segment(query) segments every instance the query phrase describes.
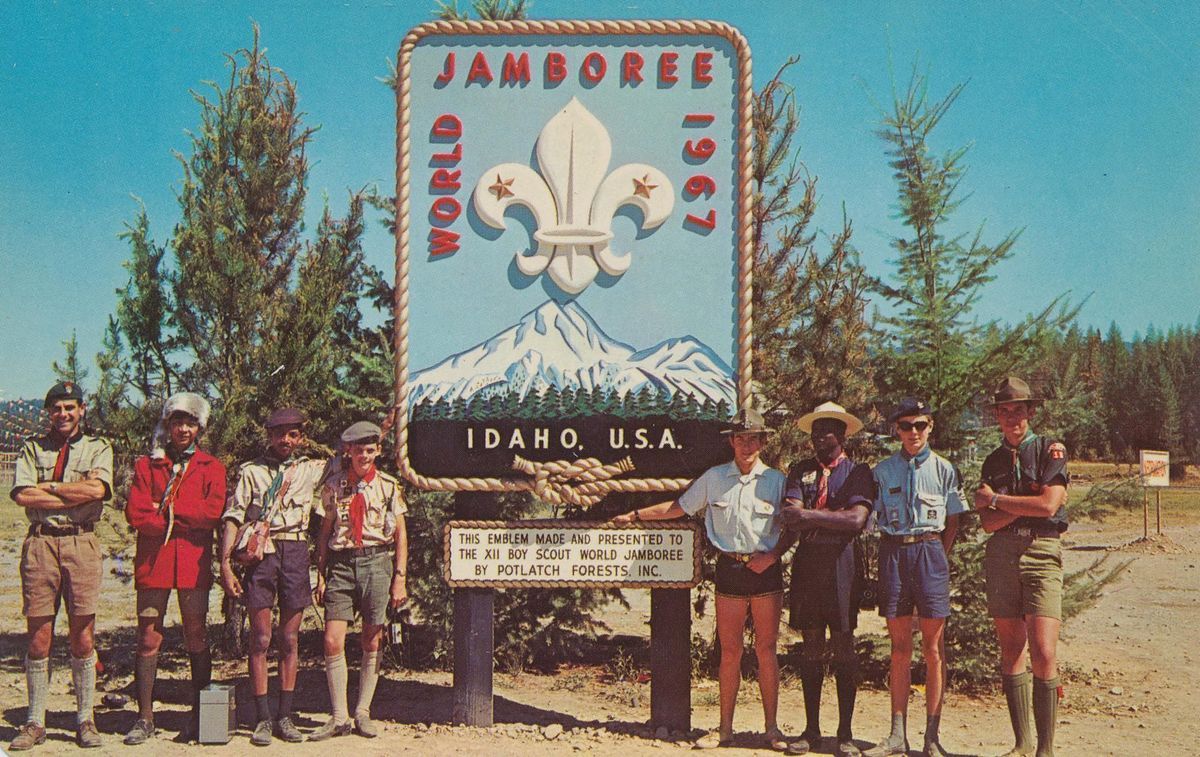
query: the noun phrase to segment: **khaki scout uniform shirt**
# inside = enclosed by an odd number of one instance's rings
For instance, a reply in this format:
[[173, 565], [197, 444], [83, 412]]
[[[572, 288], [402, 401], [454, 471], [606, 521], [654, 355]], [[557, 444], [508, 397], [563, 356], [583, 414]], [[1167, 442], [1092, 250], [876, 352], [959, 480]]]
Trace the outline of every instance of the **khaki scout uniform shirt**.
[[318, 507], [318, 514], [327, 517], [334, 516], [336, 520], [328, 545], [331, 550], [357, 549], [352, 531], [349, 510], [353, 496], [360, 486], [366, 503], [363, 526], [362, 537], [362, 547], [394, 543], [398, 518], [407, 512], [399, 480], [379, 470], [370, 482], [360, 481], [357, 488], [349, 482], [349, 471], [345, 471], [329, 478], [322, 487], [321, 503]]
[[[100, 518], [105, 500], [112, 499], [113, 453], [109, 440], [81, 434], [68, 442], [70, 447], [63, 477], [64, 484], [86, 480], [90, 471], [105, 484], [105, 497], [64, 510], [48, 510], [25, 508], [26, 515], [32, 524], [40, 522], [59, 527], [75, 524], [95, 523]], [[52, 480], [61, 445], [47, 435], [27, 440], [23, 446], [16, 463], [14, 482], [10, 497], [14, 496], [18, 490]]]
[[314, 493], [326, 474], [327, 461], [302, 457], [294, 457], [283, 463], [265, 455], [240, 465], [236, 484], [228, 497], [222, 519], [231, 520], [240, 525], [246, 520], [246, 512], [251, 506], [264, 507], [263, 497], [277, 474], [282, 470], [284, 476], [282, 488], [286, 486], [281, 502], [275, 505], [269, 519], [270, 534], [302, 534], [306, 532], [314, 505]]

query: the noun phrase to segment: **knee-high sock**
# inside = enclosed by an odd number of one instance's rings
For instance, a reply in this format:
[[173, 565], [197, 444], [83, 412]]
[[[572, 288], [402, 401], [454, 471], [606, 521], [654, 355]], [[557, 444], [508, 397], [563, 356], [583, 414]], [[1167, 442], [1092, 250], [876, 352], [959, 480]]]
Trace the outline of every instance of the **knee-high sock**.
[[818, 660], [806, 660], [801, 663], [800, 672], [806, 716], [806, 724], [805, 733], [809, 735], [815, 735], [820, 733], [820, 705], [822, 692], [823, 674], [823, 663]]
[[75, 691], [77, 710], [77, 725], [94, 719], [93, 706], [96, 678], [96, 655], [94, 651], [85, 658], [71, 658], [72, 677]]
[[1037, 757], [1053, 757], [1053, 747], [1057, 717], [1058, 701], [1057, 690], [1060, 682], [1057, 677], [1047, 680], [1034, 677], [1033, 682], [1032, 700], [1035, 724], [1037, 733]]
[[335, 723], [345, 723], [349, 718], [347, 700], [347, 688], [348, 674], [346, 661], [344, 653], [337, 656], [325, 656], [325, 667], [328, 689], [331, 702], [332, 717]]
[[370, 708], [377, 684], [381, 654], [379, 650], [373, 651], [363, 651], [361, 661], [358, 698], [354, 713], [356, 717], [361, 713], [369, 716]]
[[207, 648], [202, 651], [194, 653], [189, 652], [189, 658], [192, 689], [192, 716], [193, 725], [198, 727], [200, 692], [210, 684], [212, 679], [212, 662], [211, 651]]
[[25, 662], [28, 698], [29, 706], [26, 721], [45, 727], [46, 701], [49, 683], [49, 658], [33, 659], [27, 656]]
[[852, 741], [852, 725], [858, 682], [857, 660], [835, 662], [834, 666], [838, 703], [839, 721], [837, 734], [839, 741]]
[[155, 688], [158, 659], [158, 653], [150, 655], [137, 657], [135, 664], [135, 677], [138, 702], [139, 717], [153, 722], [154, 687]]
[[1017, 675], [1002, 675], [1002, 685], [1015, 738], [1014, 751], [1021, 753], [1033, 753], [1035, 746], [1032, 718], [1032, 701], [1033, 681], [1032, 674], [1027, 671]]

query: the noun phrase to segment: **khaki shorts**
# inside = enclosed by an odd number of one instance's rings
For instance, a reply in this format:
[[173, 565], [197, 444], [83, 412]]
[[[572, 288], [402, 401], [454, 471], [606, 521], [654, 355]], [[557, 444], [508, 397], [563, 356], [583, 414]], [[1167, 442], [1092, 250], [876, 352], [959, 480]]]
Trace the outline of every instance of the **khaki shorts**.
[[136, 602], [138, 618], [161, 618], [165, 616], [169, 598], [171, 592], [175, 590], [181, 615], [206, 617], [208, 611], [209, 601], [209, 589], [156, 589], [138, 589]]
[[1061, 539], [1051, 537], [1021, 536], [1004, 533], [996, 533], [986, 542], [984, 564], [986, 588], [989, 615], [994, 618], [1018, 618], [1024, 616], [1038, 616], [1062, 619], [1063, 568]]
[[97, 536], [92, 532], [68, 536], [30, 535], [23, 541], [20, 568], [22, 585], [23, 615], [28, 618], [55, 616], [64, 597], [69, 617], [95, 615], [98, 605], [103, 565], [101, 549]]
[[364, 625], [374, 626], [383, 625], [387, 620], [387, 613], [390, 602], [390, 590], [394, 568], [394, 556], [392, 552], [386, 551], [364, 556], [341, 555], [335, 550], [328, 564], [324, 602], [326, 621], [333, 620], [353, 622], [356, 612], [362, 616]]

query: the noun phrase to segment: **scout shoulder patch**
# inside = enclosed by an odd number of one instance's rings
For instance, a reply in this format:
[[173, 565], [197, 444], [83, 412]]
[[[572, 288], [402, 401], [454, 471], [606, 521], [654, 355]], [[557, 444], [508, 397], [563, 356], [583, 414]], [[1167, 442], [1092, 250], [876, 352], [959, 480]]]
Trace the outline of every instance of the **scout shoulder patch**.
[[817, 475], [816, 471], [809, 471], [804, 474], [801, 478], [802, 483], [807, 484], [812, 484], [816, 482]]
[[1050, 445], [1049, 452], [1051, 459], [1065, 459], [1066, 450], [1065, 446], [1059, 442], [1055, 442]]
[[903, 488], [899, 487], [893, 487], [889, 488], [889, 493], [892, 494], [897, 494], [901, 492]]

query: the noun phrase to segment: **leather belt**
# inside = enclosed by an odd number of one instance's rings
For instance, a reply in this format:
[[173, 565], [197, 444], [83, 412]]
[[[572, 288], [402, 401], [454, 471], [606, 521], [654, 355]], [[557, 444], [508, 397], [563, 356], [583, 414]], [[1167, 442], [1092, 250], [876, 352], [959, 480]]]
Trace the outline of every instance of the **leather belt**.
[[307, 541], [308, 539], [307, 533], [303, 532], [283, 532], [279, 533], [274, 533], [270, 534], [270, 538], [274, 540], [293, 541]]
[[929, 541], [941, 540], [941, 531], [938, 532], [928, 532], [919, 534], [901, 535], [881, 534], [881, 540], [888, 543], [905, 545]]
[[721, 556], [742, 564], [748, 564], [753, 557], [753, 553], [737, 553], [721, 552]]
[[395, 547], [394, 543], [367, 546], [360, 548], [352, 548], [332, 550], [332, 555], [336, 558], [340, 558], [345, 559], [353, 557], [362, 557], [386, 552], [389, 553], [394, 551]]
[[94, 530], [94, 523], [79, 523], [60, 526], [42, 522], [30, 523], [27, 536], [53, 536], [57, 537], [77, 535], [83, 533], [92, 533]]
[[1022, 538], [1061, 538], [1061, 533], [1057, 527], [1051, 526], [1016, 526], [1010, 525], [998, 530], [996, 533], [1010, 535]]

